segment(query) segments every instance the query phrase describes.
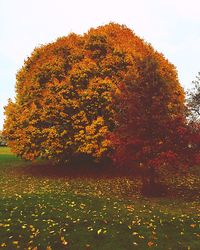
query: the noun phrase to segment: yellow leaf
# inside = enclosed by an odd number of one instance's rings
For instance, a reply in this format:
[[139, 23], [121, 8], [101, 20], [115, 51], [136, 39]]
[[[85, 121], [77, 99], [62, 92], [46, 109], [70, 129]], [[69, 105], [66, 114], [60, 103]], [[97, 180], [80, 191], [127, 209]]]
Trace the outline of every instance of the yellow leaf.
[[102, 231], [102, 229], [99, 229], [97, 232], [98, 236]]

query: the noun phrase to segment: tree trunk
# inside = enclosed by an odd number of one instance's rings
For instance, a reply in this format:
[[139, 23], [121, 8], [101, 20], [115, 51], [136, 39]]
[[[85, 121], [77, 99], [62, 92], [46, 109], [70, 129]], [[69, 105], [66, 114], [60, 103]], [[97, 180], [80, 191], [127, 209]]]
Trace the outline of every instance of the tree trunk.
[[147, 172], [143, 174], [142, 179], [142, 194], [149, 196], [155, 195], [154, 194], [156, 191], [156, 175], [155, 170], [152, 166], [150, 167], [145, 171]]
[[156, 180], [156, 173], [155, 168], [151, 166], [152, 167], [149, 167], [146, 173], [142, 177], [142, 188], [141, 193], [146, 196], [155, 197], [165, 196], [168, 192], [167, 186], [161, 183]]
[[149, 169], [149, 185], [153, 187], [154, 187], [156, 183], [155, 182], [155, 176], [156, 178], [155, 174], [155, 170], [154, 167], [151, 166]]

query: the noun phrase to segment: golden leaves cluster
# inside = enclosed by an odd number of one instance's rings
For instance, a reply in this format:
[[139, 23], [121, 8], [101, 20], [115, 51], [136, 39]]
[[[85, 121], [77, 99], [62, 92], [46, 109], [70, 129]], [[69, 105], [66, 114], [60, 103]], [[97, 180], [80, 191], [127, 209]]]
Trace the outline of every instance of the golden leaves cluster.
[[[25, 159], [32, 160], [38, 157], [48, 158], [57, 160], [69, 158], [72, 154], [79, 153], [84, 153], [89, 154], [96, 158], [100, 158], [108, 152], [110, 148], [110, 142], [107, 137], [107, 133], [113, 130], [115, 124], [113, 115], [114, 111], [113, 96], [119, 91], [118, 86], [129, 73], [134, 71], [136, 76], [139, 77], [140, 66], [142, 61], [149, 56], [154, 57], [160, 65], [160, 75], [165, 79], [177, 81], [176, 71], [172, 65], [160, 54], [154, 51], [152, 47], [137, 36], [127, 27], [112, 23], [90, 30], [82, 36], [74, 34], [59, 38], [55, 42], [36, 48], [18, 72], [16, 82], [16, 97], [15, 101], [10, 101], [5, 110], [6, 118], [4, 126], [4, 133], [13, 152]], [[169, 103], [169, 109], [173, 108]]]

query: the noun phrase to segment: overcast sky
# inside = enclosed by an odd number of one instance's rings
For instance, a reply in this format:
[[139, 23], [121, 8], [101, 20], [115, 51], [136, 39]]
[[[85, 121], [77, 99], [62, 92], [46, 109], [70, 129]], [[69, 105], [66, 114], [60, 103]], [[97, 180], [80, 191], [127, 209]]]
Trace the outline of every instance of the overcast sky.
[[15, 94], [15, 79], [16, 73], [22, 66], [24, 61], [36, 46], [50, 42], [61, 36], [66, 36], [69, 32], [73, 32], [81, 34], [87, 31], [91, 27], [96, 27], [111, 22], [116, 22], [120, 24], [124, 24], [133, 30], [139, 36], [152, 44], [154, 48], [163, 53], [165, 57], [177, 67], [180, 83], [186, 89], [191, 88], [191, 83], [195, 78], [200, 68], [200, 0], [103, 0], [10, 0], [0, 0], [0, 129], [2, 129], [3, 123], [3, 106], [6, 105], [8, 98], [14, 98]]

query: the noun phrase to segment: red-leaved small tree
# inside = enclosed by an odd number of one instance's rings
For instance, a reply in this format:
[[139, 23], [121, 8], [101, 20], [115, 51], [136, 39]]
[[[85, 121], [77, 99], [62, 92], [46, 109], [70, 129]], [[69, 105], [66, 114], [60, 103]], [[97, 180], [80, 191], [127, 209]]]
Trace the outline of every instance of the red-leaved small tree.
[[112, 157], [116, 165], [124, 167], [141, 169], [144, 190], [150, 189], [155, 191], [156, 183], [156, 175], [157, 171], [160, 167], [175, 168], [186, 166], [193, 165], [195, 160], [195, 156], [198, 150], [199, 140], [196, 129], [189, 125], [185, 117], [184, 92], [177, 79], [176, 71], [172, 65], [168, 63], [166, 67], [161, 66], [160, 60], [165, 60], [158, 55], [155, 58], [147, 57], [139, 62], [137, 70], [130, 70], [123, 82], [119, 86], [118, 95], [114, 97], [115, 108], [115, 113], [116, 129], [110, 135], [113, 147]]

